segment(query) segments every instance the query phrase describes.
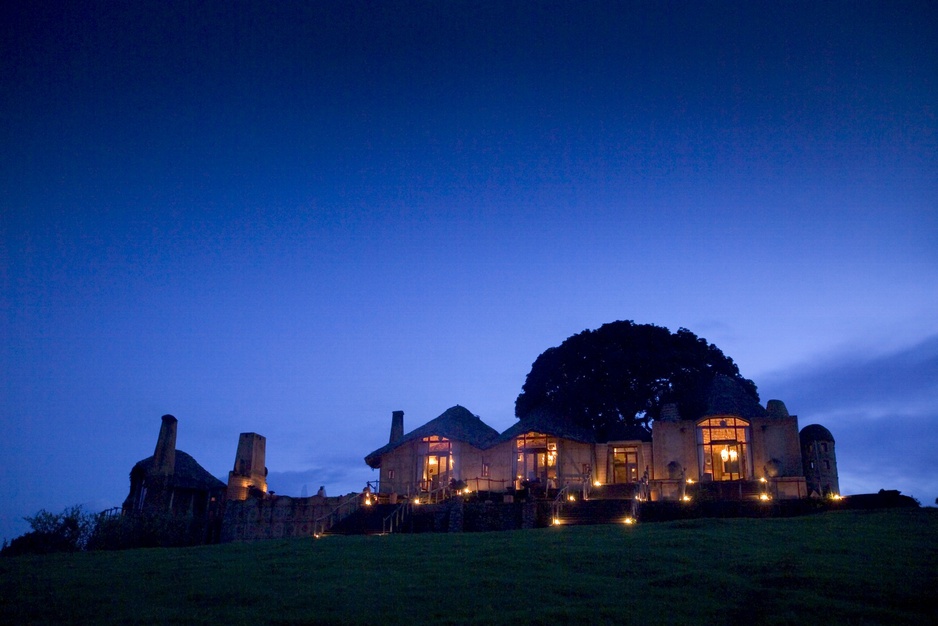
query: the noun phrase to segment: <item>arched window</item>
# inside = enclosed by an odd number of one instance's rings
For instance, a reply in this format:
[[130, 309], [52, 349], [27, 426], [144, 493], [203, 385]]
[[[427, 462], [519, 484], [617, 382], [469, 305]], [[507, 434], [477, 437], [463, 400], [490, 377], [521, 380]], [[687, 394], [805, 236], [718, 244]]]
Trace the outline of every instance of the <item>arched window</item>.
[[751, 479], [753, 475], [752, 462], [749, 446], [750, 438], [750, 426], [748, 421], [734, 417], [716, 417], [702, 420], [697, 425], [698, 458], [700, 474], [705, 480], [722, 481]]

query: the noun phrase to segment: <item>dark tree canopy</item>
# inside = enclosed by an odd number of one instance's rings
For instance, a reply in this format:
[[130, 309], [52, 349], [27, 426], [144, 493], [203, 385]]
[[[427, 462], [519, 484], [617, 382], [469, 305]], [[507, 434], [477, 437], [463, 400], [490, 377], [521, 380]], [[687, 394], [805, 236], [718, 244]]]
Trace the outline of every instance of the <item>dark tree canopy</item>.
[[516, 416], [523, 421], [535, 411], [543, 411], [567, 419], [602, 436], [611, 428], [621, 424], [646, 426], [659, 415], [663, 404], [676, 403], [682, 417], [693, 418], [701, 415], [706, 407], [708, 389], [715, 376], [721, 374], [736, 380], [755, 401], [759, 399], [755, 384], [741, 376], [735, 363], [718, 348], [683, 327], [673, 334], [667, 328], [628, 321], [619, 321], [606, 324], [596, 330], [586, 330], [565, 340], [560, 346], [549, 348], [537, 358], [516, 401]]

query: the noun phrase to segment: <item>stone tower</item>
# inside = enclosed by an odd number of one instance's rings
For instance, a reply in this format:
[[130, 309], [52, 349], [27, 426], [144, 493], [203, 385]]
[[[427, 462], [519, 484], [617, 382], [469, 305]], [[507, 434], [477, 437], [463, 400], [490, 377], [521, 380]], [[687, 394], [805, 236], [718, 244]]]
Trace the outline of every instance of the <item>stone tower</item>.
[[255, 433], [241, 433], [240, 436], [233, 470], [229, 474], [227, 493], [227, 500], [246, 500], [252, 488], [266, 495], [267, 491], [267, 469], [265, 465], [266, 443], [265, 437]]
[[827, 496], [840, 495], [839, 484], [834, 442], [834, 438], [828, 429], [818, 424], [812, 424], [802, 429], [800, 433], [800, 440], [805, 480], [810, 495]]

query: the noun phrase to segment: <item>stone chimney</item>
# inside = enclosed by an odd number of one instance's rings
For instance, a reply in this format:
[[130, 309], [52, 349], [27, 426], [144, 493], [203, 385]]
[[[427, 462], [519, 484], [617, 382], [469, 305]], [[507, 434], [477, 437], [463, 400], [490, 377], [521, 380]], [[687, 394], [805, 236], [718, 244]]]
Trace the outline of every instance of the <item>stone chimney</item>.
[[403, 423], [404, 413], [403, 411], [392, 411], [392, 420], [389, 441], [389, 443], [395, 443], [403, 439], [404, 431], [404, 427]]
[[176, 447], [177, 425], [178, 420], [173, 416], [168, 414], [162, 416], [162, 422], [154, 454], [152, 470], [152, 473], [159, 476], [167, 477], [172, 476], [174, 472]]
[[241, 433], [239, 439], [233, 471], [229, 472], [227, 500], [246, 500], [252, 487], [265, 494], [267, 493], [266, 442], [266, 438], [256, 433]]

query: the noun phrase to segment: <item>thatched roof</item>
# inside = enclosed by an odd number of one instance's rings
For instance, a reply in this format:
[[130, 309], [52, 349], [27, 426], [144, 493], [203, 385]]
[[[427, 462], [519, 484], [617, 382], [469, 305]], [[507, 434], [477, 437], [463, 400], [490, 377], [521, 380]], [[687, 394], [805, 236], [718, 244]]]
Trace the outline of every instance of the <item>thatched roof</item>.
[[834, 438], [828, 429], [821, 425], [817, 424], [812, 424], [804, 427], [800, 432], [800, 440], [803, 446], [806, 442], [819, 441], [834, 442]]
[[457, 441], [465, 442], [477, 448], [482, 449], [488, 447], [490, 443], [498, 437], [498, 432], [486, 424], [478, 417], [462, 406], [457, 405], [448, 409], [438, 417], [406, 434], [399, 440], [388, 444], [372, 452], [365, 457], [366, 463], [373, 468], [380, 468], [382, 456], [406, 443], [434, 435]]
[[574, 424], [571, 420], [558, 416], [546, 410], [534, 410], [517, 423], [501, 434], [493, 444], [506, 441], [528, 432], [536, 432], [560, 438], [587, 443], [594, 443], [596, 439], [592, 431]]
[[[185, 452], [177, 449], [175, 453], [174, 473], [172, 482], [173, 486], [179, 488], [209, 491], [221, 489], [226, 489], [226, 485], [203, 468], [192, 456]], [[139, 473], [144, 475], [148, 474], [153, 464], [154, 457], [152, 456], [137, 462], [132, 469], [130, 474]]]
[[733, 379], [724, 375], [717, 375], [711, 384], [707, 400], [707, 405], [703, 417], [722, 415], [731, 415], [746, 418], [763, 417], [766, 413], [765, 409]]

